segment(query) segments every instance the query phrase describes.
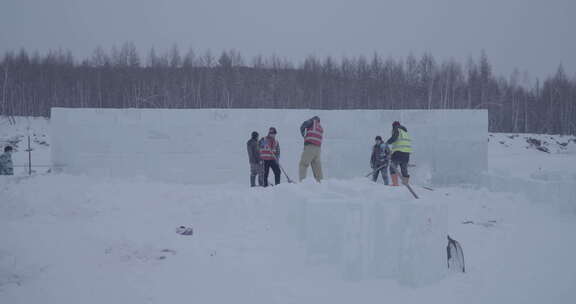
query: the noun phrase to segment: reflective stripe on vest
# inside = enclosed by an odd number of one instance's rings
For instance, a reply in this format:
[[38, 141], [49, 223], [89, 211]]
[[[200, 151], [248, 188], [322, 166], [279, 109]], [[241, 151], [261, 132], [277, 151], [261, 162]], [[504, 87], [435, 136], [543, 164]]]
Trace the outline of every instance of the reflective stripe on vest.
[[263, 145], [260, 146], [260, 158], [264, 160], [275, 160], [275, 153], [277, 149], [277, 141], [273, 139], [265, 138], [263, 142]]
[[317, 146], [321, 146], [323, 137], [323, 129], [320, 124], [317, 120], [314, 120], [311, 128], [307, 129], [307, 131], [304, 139], [305, 143], [309, 143]]
[[398, 128], [399, 133], [398, 137], [396, 141], [392, 143], [391, 152], [393, 153], [397, 151], [409, 153], [412, 153], [411, 140], [407, 132], [400, 128]]

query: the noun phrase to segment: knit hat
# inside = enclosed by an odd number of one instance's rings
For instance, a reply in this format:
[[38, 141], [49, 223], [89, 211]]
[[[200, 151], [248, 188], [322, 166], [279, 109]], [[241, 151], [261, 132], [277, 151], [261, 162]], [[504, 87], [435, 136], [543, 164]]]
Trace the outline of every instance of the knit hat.
[[399, 121], [394, 121], [392, 125], [393, 127], [397, 127], [401, 125]]
[[375, 140], [379, 140], [382, 141], [382, 140], [381, 136], [377, 136], [376, 135]]
[[277, 131], [275, 127], [270, 127], [269, 130], [268, 134], [277, 134]]
[[251, 137], [255, 139], [257, 139], [259, 135], [258, 132], [254, 131], [251, 133]]

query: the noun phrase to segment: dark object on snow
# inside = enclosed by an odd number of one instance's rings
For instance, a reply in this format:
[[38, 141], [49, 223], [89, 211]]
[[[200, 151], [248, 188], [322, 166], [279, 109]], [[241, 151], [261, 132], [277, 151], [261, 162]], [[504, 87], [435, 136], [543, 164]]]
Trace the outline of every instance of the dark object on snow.
[[526, 142], [530, 144], [530, 145], [538, 147], [542, 145], [541, 141], [537, 139], [533, 138], [527, 138]]
[[465, 267], [464, 256], [463, 251], [461, 245], [457, 241], [453, 239], [448, 235], [447, 256], [447, 265], [449, 269], [459, 272], [465, 273]]
[[[543, 142], [537, 139], [531, 138], [527, 138], [527, 143], [530, 144], [530, 147], [533, 147], [540, 151], [547, 153], [550, 153], [549, 149], [543, 145]], [[548, 144], [545, 142], [544, 142], [544, 143]]]
[[193, 229], [192, 227], [180, 226], [176, 229], [176, 233], [183, 235], [189, 236], [193, 235]]
[[487, 228], [494, 227], [498, 222], [495, 220], [490, 220], [482, 222], [477, 222], [470, 220], [465, 220], [467, 221], [463, 221], [462, 224], [472, 224], [481, 226]]

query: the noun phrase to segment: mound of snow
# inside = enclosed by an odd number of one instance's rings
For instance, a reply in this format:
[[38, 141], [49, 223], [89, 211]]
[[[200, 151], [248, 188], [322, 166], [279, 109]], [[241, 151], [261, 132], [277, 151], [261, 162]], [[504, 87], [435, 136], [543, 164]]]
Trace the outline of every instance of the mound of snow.
[[511, 152], [518, 152], [524, 149], [532, 150], [536, 152], [549, 153], [572, 154], [576, 153], [576, 136], [536, 134], [522, 134], [500, 133], [492, 133], [489, 135], [490, 149], [497, 150], [502, 149]]

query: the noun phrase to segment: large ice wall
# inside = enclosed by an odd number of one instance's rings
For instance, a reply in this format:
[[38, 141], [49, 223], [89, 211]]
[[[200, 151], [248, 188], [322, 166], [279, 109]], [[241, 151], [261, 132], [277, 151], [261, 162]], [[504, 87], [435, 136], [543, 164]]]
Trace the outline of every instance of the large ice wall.
[[410, 161], [417, 166], [410, 169], [414, 178], [423, 182], [436, 184], [475, 183], [487, 168], [487, 112], [483, 110], [298, 110], [276, 109], [83, 109], [53, 108], [51, 114], [53, 163], [69, 173], [111, 176], [143, 176], [168, 181], [190, 183], [206, 183], [247, 182], [249, 169], [245, 144], [253, 130], [265, 135], [270, 126], [276, 127], [281, 148], [281, 164], [293, 179], [297, 178], [299, 158], [304, 144], [298, 129], [303, 121], [315, 115], [320, 116], [325, 130], [325, 139], [322, 150], [322, 162], [326, 178], [346, 178], [364, 175], [370, 171], [369, 159], [375, 135], [380, 135], [386, 139], [391, 135], [391, 122], [398, 120], [406, 126], [413, 141], [414, 151]]

